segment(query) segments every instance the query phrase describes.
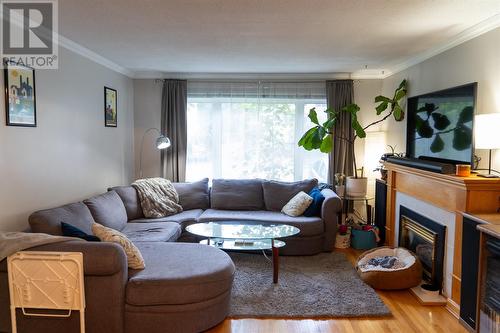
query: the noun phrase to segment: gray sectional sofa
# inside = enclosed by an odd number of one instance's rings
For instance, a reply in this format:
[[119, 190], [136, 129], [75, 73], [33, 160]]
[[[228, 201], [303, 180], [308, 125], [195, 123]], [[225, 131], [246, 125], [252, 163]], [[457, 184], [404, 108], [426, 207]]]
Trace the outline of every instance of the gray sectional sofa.
[[[288, 217], [278, 211], [296, 193], [302, 190], [307, 192], [318, 184], [316, 180], [288, 183], [260, 180], [213, 180], [212, 189], [208, 188], [208, 179], [192, 183], [174, 183], [184, 212], [166, 218], [152, 219], [144, 218], [137, 193], [132, 186], [122, 186], [111, 188], [107, 192], [83, 201], [33, 213], [28, 220], [32, 231], [61, 235], [61, 221], [70, 224], [90, 234], [91, 223], [95, 222], [121, 231], [135, 243], [143, 255], [146, 265], [145, 270], [132, 270], [127, 268], [126, 256], [120, 246], [110, 243], [75, 241], [38, 246], [29, 250], [82, 252], [84, 256], [85, 288], [87, 304], [86, 313], [87, 332], [93, 333], [102, 332], [130, 333], [143, 332], [199, 332], [214, 326], [223, 320], [229, 312], [230, 296], [235, 268], [229, 256], [221, 250], [196, 243], [186, 243], [198, 240], [184, 231], [187, 225], [200, 221], [251, 220], [255, 223], [267, 222], [292, 224], [302, 230], [297, 237], [286, 238], [287, 246], [281, 250], [284, 255], [308, 255], [332, 250], [337, 226], [337, 215], [341, 208], [340, 199], [330, 190], [321, 191], [326, 198], [321, 209], [321, 217]], [[69, 320], [53, 319], [36, 319], [19, 316], [18, 327], [21, 332], [74, 332], [78, 326], [76, 313]], [[0, 332], [10, 332], [9, 299], [5, 259], [0, 264]]]
[[[309, 217], [302, 216], [296, 217], [290, 217], [280, 212], [282, 207], [299, 191], [308, 192], [318, 184], [316, 179], [306, 180], [298, 182], [283, 182], [255, 179], [243, 180], [213, 179], [212, 188], [208, 187], [208, 178], [200, 181], [191, 183], [173, 183], [179, 195], [180, 203], [184, 209], [182, 213], [158, 219], [148, 219], [144, 218], [136, 190], [131, 186], [122, 186], [109, 188], [118, 194], [124, 203], [128, 221], [121, 231], [134, 240], [148, 239], [150, 235], [140, 232], [144, 227], [142, 223], [148, 223], [148, 228], [154, 227], [173, 228], [179, 227], [180, 236], [172, 236], [179, 241], [196, 241], [199, 240], [184, 231], [187, 225], [198, 222], [221, 221], [243, 221], [257, 223], [263, 222], [293, 225], [300, 229], [300, 233], [294, 237], [286, 238], [287, 245], [281, 249], [280, 255], [310, 255], [332, 250], [336, 234], [338, 213], [341, 209], [341, 200], [334, 192], [326, 188], [321, 192], [326, 198], [322, 206], [321, 216]], [[169, 232], [163, 231], [166, 239], [173, 233], [173, 229]]]

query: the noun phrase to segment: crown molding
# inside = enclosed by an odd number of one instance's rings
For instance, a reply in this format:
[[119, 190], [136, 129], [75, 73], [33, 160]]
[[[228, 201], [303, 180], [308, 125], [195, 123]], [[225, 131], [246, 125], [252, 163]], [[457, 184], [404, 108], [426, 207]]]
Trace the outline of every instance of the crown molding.
[[[57, 41], [57, 45], [63, 47], [88, 59], [94, 62], [112, 70], [132, 78], [134, 73], [131, 71], [102, 56], [58, 33], [47, 29], [42, 27], [42, 34], [51, 39], [54, 34]], [[17, 17], [15, 15], [11, 22], [12, 23], [19, 27], [24, 28], [24, 20], [21, 20]]]
[[112, 61], [81, 45], [75, 42], [70, 39], [59, 34], [58, 37], [58, 44], [63, 47], [88, 59], [107, 68], [131, 78], [135, 77], [134, 76], [134, 72], [124, 67], [119, 65]]
[[388, 66], [388, 71], [380, 77], [384, 79], [392, 75], [402, 71], [453, 48], [483, 34], [500, 27], [500, 14], [497, 14], [489, 18], [463, 31], [447, 42], [427, 50], [398, 64], [394, 66]]

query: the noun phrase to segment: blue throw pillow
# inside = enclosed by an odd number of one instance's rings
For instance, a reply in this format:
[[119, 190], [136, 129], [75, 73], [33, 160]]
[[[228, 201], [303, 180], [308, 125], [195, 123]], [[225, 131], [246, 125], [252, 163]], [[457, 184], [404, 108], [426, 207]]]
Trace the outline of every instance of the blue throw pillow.
[[315, 187], [307, 194], [313, 198], [313, 200], [309, 207], [306, 210], [303, 215], [307, 217], [314, 217], [316, 216], [321, 217], [321, 210], [322, 204], [325, 199], [325, 198], [321, 192], [318, 187]]
[[61, 223], [61, 228], [63, 236], [74, 237], [80, 238], [89, 241], [95, 241], [99, 242], [100, 240], [99, 238], [93, 235], [86, 234], [85, 232], [69, 224], [62, 222]]

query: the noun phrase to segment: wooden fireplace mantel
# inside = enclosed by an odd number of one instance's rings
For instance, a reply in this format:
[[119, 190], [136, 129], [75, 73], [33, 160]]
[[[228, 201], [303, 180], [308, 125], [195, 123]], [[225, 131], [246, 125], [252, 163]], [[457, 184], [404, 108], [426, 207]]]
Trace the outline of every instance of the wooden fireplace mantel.
[[452, 175], [446, 175], [408, 167], [386, 162], [384, 165], [388, 172], [387, 183], [386, 236], [386, 243], [390, 246], [396, 246], [395, 242], [396, 204], [396, 192], [400, 192], [455, 214], [455, 242], [453, 258], [452, 291], [451, 299], [448, 303], [449, 309], [458, 316], [460, 298], [462, 241], [462, 212], [469, 213], [496, 213], [500, 208], [500, 178], [483, 178], [472, 175], [468, 177], [460, 177]]

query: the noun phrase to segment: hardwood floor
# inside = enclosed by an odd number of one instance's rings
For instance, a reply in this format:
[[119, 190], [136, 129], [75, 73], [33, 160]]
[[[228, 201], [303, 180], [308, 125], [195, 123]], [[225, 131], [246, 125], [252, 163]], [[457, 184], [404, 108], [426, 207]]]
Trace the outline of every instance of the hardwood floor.
[[[427, 332], [466, 333], [467, 331], [452, 314], [447, 311], [445, 307], [427, 306], [422, 306], [409, 291], [376, 291], [392, 312], [393, 317], [374, 318], [331, 319], [327, 320], [313, 319], [279, 319], [227, 319], [216, 327], [207, 332], [212, 333], [296, 333], [312, 333], [335, 332], [358, 333], [362, 332], [377, 333], [403, 332], [408, 333]], [[344, 250], [350, 261], [354, 262], [360, 252], [350, 249]]]

